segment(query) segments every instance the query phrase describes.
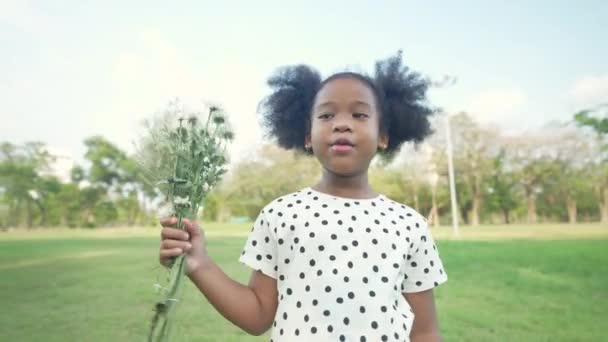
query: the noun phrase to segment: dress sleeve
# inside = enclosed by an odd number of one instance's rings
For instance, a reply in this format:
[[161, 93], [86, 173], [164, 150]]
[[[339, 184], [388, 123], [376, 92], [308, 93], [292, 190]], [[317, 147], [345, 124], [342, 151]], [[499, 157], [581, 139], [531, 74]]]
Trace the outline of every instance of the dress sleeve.
[[426, 222], [423, 220], [417, 224], [420, 226], [420, 234], [416, 235], [404, 268], [404, 279], [401, 287], [402, 293], [410, 293], [419, 292], [431, 289], [447, 281], [448, 278], [434, 240]]
[[271, 223], [263, 210], [257, 217], [249, 234], [245, 245], [239, 258], [240, 262], [273, 278], [277, 279], [277, 245], [275, 237], [272, 231], [273, 228]]

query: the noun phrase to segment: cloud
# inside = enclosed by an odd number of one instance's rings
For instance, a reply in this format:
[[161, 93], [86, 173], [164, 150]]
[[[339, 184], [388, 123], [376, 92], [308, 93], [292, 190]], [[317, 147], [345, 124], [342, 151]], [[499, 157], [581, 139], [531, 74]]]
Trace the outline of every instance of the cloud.
[[176, 97], [189, 99], [205, 93], [207, 88], [194, 69], [172, 43], [160, 33], [152, 31], [145, 31], [137, 34], [132, 45], [129, 49], [120, 52], [113, 63], [111, 73], [112, 90], [111, 94], [112, 104], [111, 112], [118, 118], [124, 118], [124, 114], [129, 113], [133, 119], [140, 119], [153, 112], [169, 100]]
[[599, 104], [608, 102], [608, 74], [603, 75], [586, 76], [577, 80], [571, 90], [571, 94], [577, 106], [594, 106]]
[[[257, 104], [263, 91], [260, 75], [252, 73], [251, 67], [247, 68], [242, 59], [236, 56], [231, 60], [230, 56], [219, 62], [211, 60], [193, 61], [187, 52], [180, 49], [165, 35], [155, 30], [146, 30], [138, 32], [131, 46], [117, 55], [112, 66], [111, 77], [112, 89], [109, 100], [110, 105], [94, 117], [98, 126], [109, 133], [107, 137], [125, 147], [129, 147], [136, 138], [133, 132], [141, 131], [140, 121], [164, 108], [169, 101], [177, 97], [189, 108], [196, 110], [205, 102], [217, 103], [226, 110], [233, 125], [236, 138], [230, 150], [233, 161], [238, 160], [251, 150], [259, 141], [259, 132], [257, 119], [255, 113]], [[122, 124], [126, 119], [128, 124]]]
[[483, 121], [495, 121], [500, 116], [512, 114], [520, 108], [526, 101], [526, 97], [522, 90], [518, 88], [513, 87], [511, 88], [497, 88], [484, 90], [473, 96], [466, 107], [466, 111], [470, 112], [479, 119]]
[[11, 0], [0, 1], [0, 23], [20, 32], [33, 35], [44, 35], [51, 26], [47, 17], [32, 7], [29, 1]]

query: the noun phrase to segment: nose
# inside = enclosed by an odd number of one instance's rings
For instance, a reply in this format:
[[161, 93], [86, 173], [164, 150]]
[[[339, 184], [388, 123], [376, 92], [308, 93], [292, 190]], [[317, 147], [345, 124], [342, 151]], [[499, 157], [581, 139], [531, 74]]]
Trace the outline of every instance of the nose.
[[335, 120], [334, 121], [333, 131], [336, 132], [352, 132], [352, 129], [350, 121], [342, 116], [337, 116]]

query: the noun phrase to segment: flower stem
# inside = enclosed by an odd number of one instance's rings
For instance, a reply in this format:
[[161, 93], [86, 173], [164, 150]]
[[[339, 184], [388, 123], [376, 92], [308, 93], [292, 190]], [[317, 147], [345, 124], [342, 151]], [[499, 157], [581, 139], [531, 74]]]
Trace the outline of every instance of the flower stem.
[[[170, 271], [170, 279], [167, 296], [165, 300], [157, 304], [157, 310], [155, 316], [152, 321], [150, 332], [148, 339], [149, 342], [168, 342], [173, 324], [172, 318], [174, 314], [174, 310], [181, 292], [185, 270], [186, 263], [186, 259], [183, 254], [175, 259]], [[183, 213], [179, 213], [177, 226], [179, 229], [183, 229]], [[163, 322], [159, 329], [158, 327], [161, 322]]]

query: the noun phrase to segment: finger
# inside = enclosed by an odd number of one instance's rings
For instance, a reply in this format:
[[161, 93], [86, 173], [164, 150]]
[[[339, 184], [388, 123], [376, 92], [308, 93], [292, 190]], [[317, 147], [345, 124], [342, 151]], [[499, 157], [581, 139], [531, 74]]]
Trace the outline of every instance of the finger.
[[168, 227], [161, 229], [161, 236], [163, 240], [167, 239], [178, 240], [189, 240], [189, 236], [188, 232], [185, 232], [182, 230], [174, 228], [166, 228]]
[[184, 230], [188, 233], [189, 233], [191, 237], [197, 237], [201, 234], [201, 230], [198, 224], [194, 221], [183, 219], [184, 225]]
[[177, 223], [177, 218], [175, 217], [166, 217], [161, 219], [160, 219], [159, 223], [160, 221], [161, 226], [166, 227], [176, 227]]
[[179, 248], [185, 251], [186, 251], [190, 250], [192, 246], [190, 242], [177, 240], [166, 239], [161, 242], [161, 250], [166, 249], [170, 249]]
[[159, 256], [160, 254], [159, 260], [161, 264], [167, 266], [171, 264], [170, 260], [169, 259], [180, 256], [184, 252], [179, 248], [176, 248], [172, 249], [167, 249], [161, 250]]

